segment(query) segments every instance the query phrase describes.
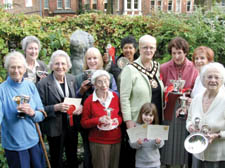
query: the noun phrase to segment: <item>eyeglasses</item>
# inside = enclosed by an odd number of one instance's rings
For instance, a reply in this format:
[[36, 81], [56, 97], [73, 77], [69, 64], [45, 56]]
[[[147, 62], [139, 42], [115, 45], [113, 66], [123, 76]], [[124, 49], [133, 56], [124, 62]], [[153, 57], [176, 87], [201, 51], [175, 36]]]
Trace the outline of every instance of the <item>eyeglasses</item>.
[[147, 50], [155, 50], [156, 48], [157, 47], [150, 46], [146, 46], [141, 48], [146, 51]]

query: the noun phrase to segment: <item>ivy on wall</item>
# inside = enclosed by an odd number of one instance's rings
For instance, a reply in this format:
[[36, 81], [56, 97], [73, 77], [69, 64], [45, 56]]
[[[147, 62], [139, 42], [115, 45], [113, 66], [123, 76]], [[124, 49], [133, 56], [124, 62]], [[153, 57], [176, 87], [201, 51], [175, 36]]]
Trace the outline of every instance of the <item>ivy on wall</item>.
[[192, 14], [178, 14], [156, 13], [151, 16], [127, 16], [109, 15], [98, 13], [92, 13], [71, 17], [62, 17], [58, 16], [54, 17], [47, 17], [43, 18], [37, 15], [13, 15], [0, 10], [0, 72], [0, 76], [3, 80], [7, 74], [3, 67], [3, 58], [11, 49], [21, 50], [20, 42], [26, 35], [36, 35], [41, 41], [42, 45], [42, 49], [40, 53], [40, 58], [46, 62], [48, 62], [50, 56], [53, 51], [60, 49], [70, 53], [69, 38], [74, 31], [81, 29], [92, 34], [95, 40], [95, 45], [103, 53], [106, 45], [110, 43], [117, 48], [117, 55], [121, 53], [120, 44], [122, 38], [130, 34], [136, 37], [137, 41], [143, 34], [151, 34], [157, 38], [157, 52], [155, 58], [159, 60], [161, 63], [169, 60], [170, 58], [167, 51], [167, 45], [170, 40], [175, 37], [178, 36], [184, 37], [190, 44], [190, 56], [196, 46], [204, 45], [208, 46], [214, 50], [217, 62], [219, 61], [225, 64], [225, 13], [224, 13], [217, 9], [213, 9], [212, 11], [203, 13], [199, 10], [197, 10]]

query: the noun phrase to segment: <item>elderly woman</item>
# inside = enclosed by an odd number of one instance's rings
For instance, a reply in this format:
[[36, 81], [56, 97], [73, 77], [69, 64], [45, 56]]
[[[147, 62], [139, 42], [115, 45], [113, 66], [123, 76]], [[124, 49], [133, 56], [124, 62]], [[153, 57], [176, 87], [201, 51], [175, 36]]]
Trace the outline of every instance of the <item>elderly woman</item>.
[[[123, 120], [125, 121], [127, 128], [131, 128], [135, 126], [141, 106], [147, 102], [151, 102], [155, 104], [157, 108], [158, 112], [159, 119], [161, 122], [162, 118], [163, 94], [163, 84], [161, 80], [159, 71], [160, 67], [159, 62], [153, 61], [153, 57], [156, 51], [156, 39], [149, 35], [144, 35], [139, 39], [139, 43], [140, 57], [131, 64], [127, 65], [123, 70], [121, 74], [120, 95], [120, 101], [122, 110]], [[130, 155], [130, 158], [123, 162], [132, 163], [127, 167], [134, 167], [135, 163], [131, 162], [135, 160], [135, 154], [133, 151], [126, 155]]]
[[[41, 49], [41, 45], [39, 40], [37, 37], [33, 36], [26, 36], [21, 42], [22, 48], [25, 54], [27, 64], [28, 64], [27, 70], [25, 74], [24, 75], [25, 79], [27, 79], [32, 81], [35, 83], [37, 83], [41, 78], [46, 77], [47, 73], [48, 70], [46, 65], [43, 61], [39, 60], [38, 61], [38, 56]], [[40, 73], [37, 73], [38, 72]]]
[[[5, 151], [5, 152], [9, 167], [24, 167], [29, 168], [31, 164], [33, 168], [41, 168], [45, 167], [45, 162], [43, 152], [41, 147], [39, 143], [39, 138], [38, 133], [35, 126], [35, 122], [39, 122], [43, 120], [44, 116], [42, 112], [44, 108], [37, 90], [34, 84], [30, 82], [23, 79], [23, 76], [26, 71], [27, 65], [25, 58], [21, 53], [17, 52], [10, 52], [5, 58], [5, 67], [8, 71], [8, 75], [7, 80], [3, 82], [0, 86], [0, 121], [2, 137], [2, 145]], [[20, 104], [15, 101], [22, 101], [20, 96], [24, 95], [29, 96], [29, 101]], [[23, 112], [23, 116], [21, 115]]]
[[[90, 81], [90, 76], [85, 72], [90, 71], [92, 71], [93, 72], [97, 70], [103, 69], [103, 61], [102, 56], [100, 52], [97, 48], [93, 47], [90, 47], [85, 54], [84, 59], [84, 68], [83, 66], [84, 72], [81, 73], [77, 75], [75, 80], [76, 82], [76, 89], [77, 97], [82, 98], [81, 104], [84, 104], [84, 102], [88, 97], [88, 96], [92, 94], [94, 90], [94, 88]], [[88, 130], [84, 129], [79, 125], [81, 117], [81, 114], [76, 122], [79, 130], [81, 134], [83, 140], [84, 152], [84, 168], [88, 168], [91, 167], [91, 156], [89, 147], [88, 136]], [[114, 78], [113, 75], [110, 74], [110, 84], [109, 86], [112, 91], [118, 92], [117, 89], [116, 83]]]
[[128, 36], [124, 38], [123, 38], [121, 42], [122, 53], [116, 60], [116, 64], [111, 64], [111, 69], [110, 67], [109, 72], [113, 74], [117, 82], [118, 87], [120, 84], [120, 74], [122, 69], [119, 67], [117, 65], [118, 60], [123, 57], [127, 58], [130, 62], [132, 62], [138, 58], [138, 54], [136, 53], [138, 46], [138, 45], [135, 38], [132, 36]]
[[[69, 104], [64, 103], [64, 98], [66, 97], [75, 98], [75, 77], [67, 73], [71, 67], [71, 63], [70, 58], [67, 53], [61, 50], [56, 50], [52, 55], [50, 59], [49, 66], [52, 72], [52, 73], [38, 83], [37, 87], [43, 103], [45, 111], [47, 112], [48, 116], [42, 123], [42, 129], [43, 133], [47, 135], [47, 139], [49, 144], [51, 160], [52, 167], [57, 168], [63, 168], [63, 152], [65, 146], [65, 150], [67, 161], [68, 167], [72, 168], [77, 167], [77, 132], [75, 127], [69, 125], [68, 114], [66, 113], [69, 108]], [[77, 114], [77, 115], [81, 113], [81, 108], [80, 108], [73, 113]]]
[[207, 136], [209, 140], [209, 144], [205, 151], [201, 153], [193, 155], [197, 158], [198, 162], [196, 167], [207, 168], [219, 168], [225, 167], [225, 116], [225, 99], [224, 95], [225, 91], [224, 85], [225, 77], [225, 70], [222, 64], [218, 63], [209, 63], [202, 68], [200, 76], [201, 81], [206, 90], [195, 97], [192, 101], [188, 112], [188, 116], [187, 120], [186, 125], [187, 130], [191, 133], [196, 132], [194, 123], [196, 117], [200, 118], [199, 128], [201, 129], [203, 125], [207, 125], [210, 130]]
[[179, 80], [177, 79], [185, 80], [184, 88], [183, 91], [192, 89], [194, 85], [196, 77], [198, 76], [198, 70], [194, 66], [192, 62], [187, 59], [189, 51], [189, 46], [188, 42], [184, 39], [180, 37], [176, 37], [170, 41], [168, 46], [168, 50], [172, 57], [170, 61], [165, 63], [161, 65], [160, 71], [162, 78], [164, 84], [167, 88], [165, 95], [166, 95], [166, 107], [164, 111], [164, 115], [165, 117], [163, 123], [170, 126], [169, 132], [169, 136], [168, 141], [166, 141], [164, 146], [162, 149], [162, 163], [169, 165], [178, 165], [180, 166], [188, 164], [188, 154], [184, 148], [184, 142], [186, 135], [187, 137], [187, 132], [185, 128], [185, 120], [183, 120], [176, 118], [176, 111], [180, 106], [179, 101], [179, 94], [173, 94], [172, 89], [171, 91], [172, 85], [171, 80]]
[[90, 143], [90, 147], [92, 158], [92, 162], [93, 168], [118, 168], [119, 160], [120, 147], [121, 135], [120, 125], [122, 122], [122, 118], [119, 112], [120, 110], [119, 99], [116, 93], [109, 90], [110, 80], [110, 75], [106, 71], [102, 70], [98, 70], [92, 75], [91, 81], [95, 88], [93, 94], [88, 97], [85, 102], [82, 117], [81, 123], [83, 127], [89, 129], [89, 133], [88, 138]]

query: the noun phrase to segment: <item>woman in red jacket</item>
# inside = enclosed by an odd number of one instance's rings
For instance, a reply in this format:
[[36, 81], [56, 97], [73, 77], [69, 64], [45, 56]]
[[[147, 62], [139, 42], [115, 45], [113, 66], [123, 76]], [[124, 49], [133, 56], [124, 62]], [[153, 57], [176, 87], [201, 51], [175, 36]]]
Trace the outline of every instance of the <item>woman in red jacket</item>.
[[82, 126], [89, 129], [89, 135], [90, 149], [91, 151], [93, 168], [118, 168], [120, 148], [121, 136], [120, 124], [122, 123], [122, 119], [120, 113], [120, 108], [119, 99], [116, 93], [109, 90], [110, 77], [107, 71], [101, 70], [97, 70], [93, 75], [91, 81], [95, 88], [94, 93], [87, 98], [84, 104], [83, 112], [81, 122]]

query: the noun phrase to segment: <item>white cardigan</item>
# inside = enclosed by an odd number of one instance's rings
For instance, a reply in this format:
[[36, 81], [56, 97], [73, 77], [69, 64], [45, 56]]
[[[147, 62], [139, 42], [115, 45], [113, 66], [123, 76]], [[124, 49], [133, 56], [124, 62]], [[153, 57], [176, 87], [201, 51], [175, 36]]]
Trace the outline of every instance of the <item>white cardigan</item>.
[[225, 95], [225, 89], [222, 85], [217, 95], [206, 113], [203, 112], [203, 108], [202, 99], [203, 101], [204, 92], [203, 92], [199, 94], [193, 99], [189, 109], [188, 116], [186, 123], [186, 128], [188, 128], [192, 123], [194, 126], [194, 119], [197, 117], [201, 118], [200, 119], [200, 129], [202, 125], [208, 125], [212, 132], [216, 133], [217, 132], [221, 133], [220, 134], [221, 138], [217, 139], [215, 139], [212, 143], [208, 145], [207, 149], [203, 152], [199, 154], [196, 154], [195, 157], [203, 161], [225, 161], [225, 98], [224, 93]]

